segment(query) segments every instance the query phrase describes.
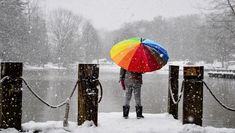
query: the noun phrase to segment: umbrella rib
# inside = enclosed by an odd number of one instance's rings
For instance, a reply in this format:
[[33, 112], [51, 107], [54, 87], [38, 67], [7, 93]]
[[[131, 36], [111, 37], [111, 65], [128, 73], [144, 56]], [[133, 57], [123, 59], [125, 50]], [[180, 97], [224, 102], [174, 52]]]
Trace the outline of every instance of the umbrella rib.
[[143, 68], [142, 70], [142, 62], [143, 54], [142, 56], [143, 52], [142, 54], [143, 50], [142, 52], [143, 47], [142, 49], [143, 46], [139, 45], [139, 48], [138, 46], [135, 52], [132, 57], [131, 61], [128, 67], [128, 70], [132, 70], [134, 72], [142, 72]]
[[139, 46], [139, 45], [135, 46], [134, 48], [130, 49], [130, 53], [129, 51], [125, 56], [124, 55], [121, 61], [116, 63], [118, 64], [124, 68], [128, 68], [130, 64], [131, 60], [134, 56]]
[[[164, 55], [168, 55], [166, 50], [159, 44], [156, 44], [149, 42], [144, 44], [147, 46], [152, 47], [151, 45], [158, 47], [160, 48], [154, 48], [153, 46], [154, 51], [158, 52], [159, 54], [160, 56], [160, 54]], [[167, 59], [165, 60], [167, 61], [169, 57], [168, 56], [166, 57], [164, 56], [163, 58]]]
[[[124, 44], [126, 43], [123, 43], [123, 44], [115, 46], [111, 49], [111, 53], [109, 54], [111, 54], [111, 58], [115, 58], [116, 56], [120, 56], [120, 52], [121, 53], [125, 50], [130, 49], [130, 45], [128, 45], [129, 43]], [[133, 43], [131, 47], [134, 47], [138, 45], [137, 43]]]
[[[158, 53], [156, 54], [155, 55], [152, 49], [152, 48], [147, 45], [146, 46], [146, 47], [150, 52], [152, 56], [153, 56], [156, 61], [157, 65], [161, 67], [164, 65], [165, 65], [165, 63], [163, 59], [159, 57], [161, 56], [159, 55], [158, 54], [160, 53], [156, 52]], [[154, 51], [155, 51], [155, 50], [154, 49]]]
[[[143, 47], [144, 56], [141, 58], [145, 58], [147, 62], [147, 64], [149, 64], [150, 63], [147, 57], [146, 50], [145, 52], [146, 49], [147, 48]], [[144, 66], [149, 68], [147, 69], [150, 70], [150, 69], [149, 65], [146, 65]]]

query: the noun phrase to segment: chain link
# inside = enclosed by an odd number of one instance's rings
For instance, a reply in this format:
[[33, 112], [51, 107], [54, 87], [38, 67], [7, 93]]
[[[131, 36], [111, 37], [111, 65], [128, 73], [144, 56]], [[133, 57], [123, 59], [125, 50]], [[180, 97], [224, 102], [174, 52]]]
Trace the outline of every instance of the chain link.
[[235, 109], [231, 108], [227, 106], [223, 103], [216, 97], [208, 86], [204, 81], [202, 81], [203, 83], [206, 87], [215, 100], [224, 108], [230, 111], [234, 111], [235, 113]]

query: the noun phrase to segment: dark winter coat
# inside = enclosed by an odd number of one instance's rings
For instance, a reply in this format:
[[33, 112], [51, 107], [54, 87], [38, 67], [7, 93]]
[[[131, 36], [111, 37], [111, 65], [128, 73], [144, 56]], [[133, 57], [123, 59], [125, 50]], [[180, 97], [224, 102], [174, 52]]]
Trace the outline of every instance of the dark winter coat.
[[142, 73], [131, 72], [126, 70], [122, 68], [120, 70], [120, 80], [125, 80], [125, 84], [127, 85], [132, 84], [142, 84], [143, 82], [142, 77]]

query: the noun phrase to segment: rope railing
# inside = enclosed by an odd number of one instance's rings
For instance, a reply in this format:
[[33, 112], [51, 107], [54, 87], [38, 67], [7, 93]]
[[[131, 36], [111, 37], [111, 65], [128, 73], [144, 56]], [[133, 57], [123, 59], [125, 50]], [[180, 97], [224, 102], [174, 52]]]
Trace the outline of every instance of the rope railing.
[[54, 108], [58, 108], [63, 106], [67, 104], [70, 100], [72, 97], [75, 91], [79, 81], [77, 81], [73, 89], [72, 90], [71, 94], [62, 102], [56, 105], [54, 105], [50, 104], [38, 95], [29, 85], [24, 78], [21, 77], [17, 78], [13, 78], [9, 76], [7, 76], [3, 77], [0, 81], [0, 84], [4, 82], [6, 80], [18, 81], [19, 80], [23, 81], [23, 82], [32, 94], [40, 101], [44, 104], [48, 106], [49, 107]]
[[[0, 83], [2, 83], [6, 80], [13, 80], [17, 81], [18, 80], [22, 80], [23, 82], [32, 94], [40, 101], [44, 104], [51, 108], [58, 108], [63, 106], [67, 104], [68, 102], [69, 101], [70, 101], [77, 87], [80, 80], [91, 83], [91, 82], [87, 80], [88, 79], [81, 79], [77, 80], [76, 84], [74, 86], [74, 88], [73, 88], [71, 93], [68, 98], [67, 98], [62, 102], [56, 105], [54, 105], [50, 104], [38, 95], [29, 85], [24, 78], [20, 78], [22, 77], [14, 79], [9, 76], [7, 76], [3, 77], [0, 81]], [[98, 85], [100, 86], [101, 94], [100, 99], [99, 97], [98, 103], [100, 103], [102, 99], [103, 91], [102, 86], [99, 80], [93, 80], [92, 81], [92, 82], [96, 82], [97, 81]]]
[[[177, 100], [175, 99], [172, 91], [171, 85], [169, 85], [169, 87], [171, 98], [174, 104], [178, 104], [180, 101], [182, 97], [184, 89], [184, 80], [182, 83], [180, 94], [179, 92]], [[170, 83], [170, 82], [169, 81], [169, 83]]]
[[65, 103], [69, 102], [67, 101], [71, 99], [75, 91], [78, 84], [78, 80], [76, 83], [71, 93], [68, 98], [67, 98], [62, 102], [56, 105], [54, 105], [50, 104], [41, 98], [28, 84], [24, 79], [25, 78], [18, 78], [23, 81], [26, 86], [35, 97], [40, 101], [49, 107], [54, 108], [58, 108], [63, 106], [67, 104]]
[[234, 111], [235, 113], [235, 109], [233, 108], [228, 107], [228, 106], [223, 103], [216, 97], [208, 86], [204, 81], [202, 81], [203, 83], [206, 87], [215, 100], [224, 108], [230, 111]]
[[66, 105], [65, 112], [64, 120], [63, 123], [64, 127], [67, 127], [68, 125], [68, 118], [70, 106], [70, 101], [77, 87], [79, 81], [79, 79], [76, 83], [70, 95], [69, 96], [69, 97], [59, 104], [55, 105], [50, 104], [41, 98], [28, 84], [25, 79], [20, 77], [21, 78], [12, 78], [8, 76], [3, 77], [0, 81], [0, 85], [1, 84], [6, 80], [18, 81], [19, 80], [23, 81], [23, 82], [32, 94], [40, 101], [44, 104], [48, 106], [49, 107], [54, 108], [58, 108], [63, 106]]
[[[41, 96], [39, 92], [26, 80], [22, 77], [23, 63], [3, 63], [4, 68], [2, 71], [0, 79], [0, 89], [2, 89], [2, 95], [4, 95], [2, 102], [6, 109], [0, 112], [3, 114], [4, 122], [10, 119], [14, 120], [14, 122], [5, 123], [6, 127], [14, 127], [20, 130], [21, 126], [21, 114], [16, 119], [14, 115], [16, 113], [22, 114], [22, 94], [23, 92], [22, 87], [31, 92], [33, 97], [34, 97], [42, 103], [42, 105], [45, 105], [51, 108], [56, 108], [65, 107], [65, 112], [63, 125], [66, 127], [68, 126], [68, 120], [71, 100], [78, 86], [78, 104], [79, 108], [78, 112], [78, 124], [83, 122], [85, 120], [92, 118], [92, 119], [97, 127], [97, 120], [98, 110], [97, 108], [102, 99], [103, 92], [101, 83], [98, 79], [99, 73], [99, 69], [96, 64], [79, 64], [79, 70], [78, 72], [80, 76], [78, 78], [75, 85], [66, 97], [62, 97], [61, 101], [57, 101], [58, 104], [50, 104], [50, 101]], [[9, 118], [4, 116], [9, 116], [5, 114], [9, 113], [8, 110], [13, 110], [10, 112]], [[8, 99], [12, 99], [13, 101], [8, 103]], [[11, 107], [11, 103], [18, 104]], [[19, 124], [15, 127], [15, 120]], [[83, 100], [89, 99], [84, 104]], [[97, 106], [92, 106], [95, 104]]]

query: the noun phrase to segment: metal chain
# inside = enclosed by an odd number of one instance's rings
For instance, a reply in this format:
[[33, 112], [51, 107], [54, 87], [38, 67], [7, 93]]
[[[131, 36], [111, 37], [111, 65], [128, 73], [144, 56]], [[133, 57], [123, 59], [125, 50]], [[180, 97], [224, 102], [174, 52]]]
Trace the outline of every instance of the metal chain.
[[[20, 77], [21, 78], [14, 79], [16, 80], [22, 80], [26, 86], [35, 97], [43, 103], [48, 106], [52, 108], [58, 108], [63, 106], [67, 104], [70, 100], [72, 97], [75, 91], [77, 86], [81, 79], [77, 80], [77, 81], [69, 97], [65, 100], [59, 104], [57, 105], [52, 105], [47, 102], [40, 97], [28, 84], [25, 79]], [[99, 80], [91, 80], [94, 81], [92, 82], [97, 81], [98, 85], [100, 86], [101, 94], [100, 99], [99, 97], [98, 103], [100, 103], [102, 99], [103, 93], [102, 85], [101, 84]], [[13, 80], [13, 78], [9, 77], [10, 76], [6, 76], [4, 77], [0, 80], [0, 84], [6, 80], [6, 79], [10, 79]], [[87, 82], [87, 79], [83, 79], [81, 80]]]
[[5, 80], [11, 78], [9, 76], [5, 76], [0, 80], [0, 84], [5, 81]]
[[84, 81], [85, 82], [84, 86], [86, 89], [90, 88], [86, 85], [89, 84], [96, 84], [96, 82], [98, 86], [99, 84], [100, 88], [100, 96], [98, 100], [98, 103], [100, 103], [103, 97], [103, 89], [101, 84], [99, 80], [98, 79], [86, 78], [81, 78], [81, 76], [79, 81]]
[[219, 104], [226, 109], [230, 111], [235, 111], [235, 109], [231, 108], [227, 106], [223, 103], [220, 101], [219, 100], [212, 92], [210, 88], [208, 86], [204, 81], [202, 81], [203, 83], [209, 91], [210, 93]]
[[68, 102], [72, 97], [75, 91], [79, 81], [77, 81], [69, 97], [65, 100], [59, 104], [57, 105], [52, 105], [47, 102], [41, 98], [37, 93], [36, 95], [36, 91], [35, 93], [30, 86], [28, 84], [23, 78], [18, 78], [23, 81], [26, 86], [35, 97], [39, 99], [37, 100], [39, 100], [43, 103], [49, 107], [54, 108], [58, 108], [63, 106], [67, 104]]
[[[183, 94], [184, 88], [184, 80], [182, 83], [180, 94], [178, 94], [178, 97], [177, 102], [175, 99], [173, 95], [172, 89], [170, 84], [169, 87], [171, 98], [174, 104], [178, 104], [180, 101]], [[171, 80], [171, 79], [170, 78], [170, 80]], [[169, 83], [170, 83], [170, 82], [169, 81]]]
[[98, 101], [98, 103], [100, 103], [102, 99], [103, 95], [103, 89], [101, 84], [99, 80], [98, 79], [98, 83], [100, 87], [100, 97]]

